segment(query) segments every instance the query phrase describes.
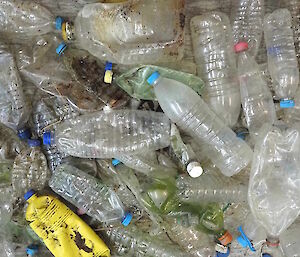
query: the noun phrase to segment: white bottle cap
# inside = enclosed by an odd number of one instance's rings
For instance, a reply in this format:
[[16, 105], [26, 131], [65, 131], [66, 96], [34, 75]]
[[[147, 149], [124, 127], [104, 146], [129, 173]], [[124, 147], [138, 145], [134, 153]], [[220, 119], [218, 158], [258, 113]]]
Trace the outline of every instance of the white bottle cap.
[[203, 171], [202, 167], [201, 167], [200, 163], [196, 162], [192, 162], [187, 165], [187, 171], [189, 175], [193, 178], [196, 178], [202, 175]]

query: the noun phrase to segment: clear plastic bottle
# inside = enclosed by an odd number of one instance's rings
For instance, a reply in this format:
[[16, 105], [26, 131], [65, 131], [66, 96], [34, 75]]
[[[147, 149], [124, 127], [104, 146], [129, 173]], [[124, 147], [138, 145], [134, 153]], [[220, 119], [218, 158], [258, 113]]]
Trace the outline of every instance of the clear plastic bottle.
[[185, 256], [192, 257], [177, 246], [167, 241], [154, 237], [150, 236], [149, 234], [142, 231], [137, 227], [132, 224], [128, 228], [116, 227], [107, 227], [102, 234], [107, 237], [110, 242], [117, 248], [117, 254], [122, 255], [138, 257], [151, 257], [155, 256], [166, 257], [181, 257]]
[[160, 77], [160, 74], [156, 72], [151, 75], [148, 80], [149, 84], [154, 85], [154, 90], [161, 107], [169, 118], [183, 131], [187, 133], [194, 138], [198, 144], [204, 144], [206, 148], [202, 152], [211, 159], [213, 163], [217, 166], [224, 175], [231, 176], [237, 173], [248, 165], [252, 157], [252, 151], [248, 145], [243, 141], [236, 137], [235, 133], [223, 123], [221, 119], [217, 117], [215, 113], [208, 107], [198, 94], [188, 87], [181, 83], [173, 80]]
[[286, 256], [287, 257], [300, 257], [300, 242], [299, 233], [300, 225], [298, 219], [296, 222], [292, 224], [289, 228], [280, 235], [280, 243], [284, 253]]
[[300, 24], [300, 1], [298, 0], [281, 0], [281, 6], [282, 8], [286, 8], [290, 11], [292, 18], [292, 25], [294, 36], [294, 40], [296, 52], [298, 58], [298, 62], [299, 64], [300, 52], [300, 27], [299, 22]]
[[1, 92], [0, 97], [0, 122], [6, 125], [15, 130], [24, 130], [28, 119], [29, 113], [28, 107], [25, 100], [22, 83], [15, 61], [14, 57], [10, 50], [7, 46], [0, 44], [0, 88]]
[[298, 88], [294, 98], [295, 104], [294, 108], [290, 108], [284, 109], [284, 113], [283, 120], [287, 123], [292, 124], [296, 122], [300, 122], [300, 88]]
[[138, 153], [142, 150], [155, 150], [169, 146], [170, 124], [169, 119], [162, 113], [146, 111], [128, 110], [125, 109], [107, 112], [96, 112], [79, 116], [79, 117], [67, 120], [58, 125], [55, 134], [48, 132], [43, 135], [44, 144], [51, 144], [55, 142], [60, 150], [70, 155], [85, 158], [111, 158], [125, 154], [134, 154]]
[[231, 20], [234, 42], [236, 44], [241, 41], [246, 41], [249, 45], [249, 54], [254, 57], [256, 56], [259, 47], [261, 42], [263, 31], [264, 6], [264, 0], [233, 0], [231, 8]]
[[193, 257], [201, 257], [214, 256], [215, 250], [213, 240], [208, 237], [208, 235], [195, 229], [194, 227], [190, 226], [191, 227], [186, 227], [178, 223], [176, 218], [169, 218], [164, 224], [167, 233], [171, 240], [175, 242], [180, 246]]
[[[211, 170], [202, 175], [201, 177], [196, 179], [192, 179], [186, 176], [182, 175], [177, 178], [176, 182], [178, 190], [179, 199], [185, 202], [197, 203], [208, 202], [232, 203], [247, 202], [247, 186], [237, 180], [231, 178], [227, 178], [223, 176], [220, 172], [215, 170]], [[206, 172], [206, 168], [204, 165], [204, 169]]]
[[112, 4], [101, 3], [89, 4], [85, 5], [78, 14], [73, 25], [70, 21], [58, 26], [62, 28], [62, 36], [65, 41], [71, 41], [75, 40], [77, 46], [88, 51], [93, 55], [100, 59], [123, 64], [134, 64], [160, 62], [169, 62], [173, 60], [181, 59], [183, 54], [183, 37], [185, 18], [183, 13], [184, 9], [184, 0], [166, 0], [138, 1], [134, 0], [128, 2]]
[[273, 250], [275, 257], [279, 251], [279, 235], [292, 224], [298, 216], [300, 212], [299, 188], [300, 178], [300, 161], [299, 157], [300, 133], [300, 124], [296, 123], [289, 127], [282, 125], [276, 127], [266, 123], [262, 128], [259, 137], [256, 142], [250, 177], [248, 195], [248, 201], [253, 215], [258, 223], [263, 226], [267, 233], [267, 242], [263, 249], [262, 253], [268, 253], [272, 256]]
[[131, 213], [126, 213], [122, 203], [114, 191], [109, 187], [105, 185], [95, 178], [68, 164], [63, 164], [58, 166], [49, 183], [49, 186], [58, 194], [81, 210], [103, 223], [107, 223], [107, 224], [119, 221], [125, 226], [129, 224], [132, 218]]
[[49, 178], [50, 173], [48, 167], [46, 158], [41, 151], [40, 147], [40, 140], [28, 139], [28, 144], [29, 148], [24, 149], [15, 159], [12, 171], [12, 184], [15, 197], [22, 197], [29, 189], [33, 188], [37, 190], [43, 189], [47, 182]]
[[248, 50], [248, 44], [245, 42], [240, 42], [235, 45], [235, 50], [238, 55], [238, 72], [240, 84], [240, 88], [242, 104], [245, 117], [246, 124], [248, 129], [251, 134], [257, 136], [257, 133], [264, 123], [269, 123], [273, 124], [276, 118], [275, 107], [273, 102], [273, 98], [269, 89], [266, 83], [263, 78], [258, 65], [255, 61], [253, 57], [249, 55]]
[[268, 56], [268, 67], [272, 78], [276, 96], [281, 100], [280, 104], [281, 108], [290, 108], [294, 106], [294, 102], [293, 98], [298, 87], [299, 79], [299, 74], [298, 63], [295, 51], [294, 41], [292, 28], [292, 20], [290, 12], [286, 9], [278, 9], [264, 18], [264, 33]]
[[236, 64], [233, 46], [232, 34], [229, 19], [225, 14], [218, 12], [214, 12], [200, 16], [196, 16], [192, 18], [190, 23], [194, 54], [194, 56], [197, 66], [198, 76], [202, 78], [206, 84], [202, 96], [212, 110], [230, 127], [234, 126], [237, 121], [240, 111], [240, 97], [239, 86], [237, 80], [237, 75]]
[[24, 43], [24, 40], [30, 40], [35, 36], [42, 35], [46, 34], [55, 30], [55, 21], [54, 17], [48, 9], [41, 5], [33, 1], [4, 0], [0, 2], [0, 10], [1, 16], [0, 21], [0, 26], [1, 38], [6, 40], [10, 40], [14, 43]]
[[[76, 117], [80, 114], [78, 110], [65, 99], [52, 96], [50, 97], [44, 97], [39, 100], [35, 105], [33, 109], [32, 117], [33, 123], [33, 131], [41, 138], [43, 134], [47, 129], [55, 130], [57, 126], [61, 121]], [[63, 152], [59, 151], [56, 144], [52, 144], [50, 145], [43, 145], [43, 149], [48, 161], [49, 166], [51, 171], [54, 171], [57, 166], [61, 163], [63, 159], [69, 156]]]

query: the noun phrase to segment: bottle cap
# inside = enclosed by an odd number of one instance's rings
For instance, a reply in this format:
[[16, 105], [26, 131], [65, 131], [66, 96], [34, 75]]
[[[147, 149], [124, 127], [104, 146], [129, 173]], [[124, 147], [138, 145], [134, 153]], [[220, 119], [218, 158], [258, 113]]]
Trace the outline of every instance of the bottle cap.
[[127, 212], [124, 217], [122, 221], [122, 225], [124, 225], [126, 227], [129, 225], [133, 217], [131, 213]]
[[229, 247], [226, 253], [216, 252], [216, 257], [228, 257], [230, 254], [230, 249]]
[[26, 128], [22, 129], [21, 128], [18, 132], [18, 137], [22, 140], [29, 139], [31, 135], [30, 130]]
[[116, 159], [113, 159], [112, 161], [112, 165], [115, 166], [116, 166], [122, 162]]
[[63, 42], [59, 44], [59, 45], [56, 49], [56, 53], [60, 56], [64, 51], [67, 47], [67, 45]]
[[35, 139], [28, 139], [27, 142], [29, 147], [36, 147], [41, 145], [39, 144], [41, 144], [39, 140]]
[[292, 108], [296, 105], [295, 104], [294, 100], [288, 99], [284, 99], [280, 101], [280, 108]]
[[248, 132], [246, 131], [240, 131], [236, 134], [237, 136], [237, 137], [243, 140], [245, 140], [246, 136], [247, 133], [248, 135]]
[[45, 132], [43, 135], [43, 144], [46, 145], [51, 145], [51, 132], [47, 131], [49, 132]]
[[196, 178], [202, 175], [203, 171], [202, 167], [201, 167], [200, 163], [196, 162], [190, 162], [187, 166], [187, 171], [188, 173], [192, 178]]
[[107, 61], [105, 65], [105, 71], [110, 70], [112, 70], [112, 63]]
[[250, 247], [248, 248], [253, 252], [255, 252], [256, 251], [251, 242], [244, 232], [241, 225], [240, 227], [239, 225], [238, 230], [241, 234], [241, 236], [237, 237], [237, 240], [240, 245], [244, 248]]
[[26, 250], [27, 255], [32, 256], [33, 256], [38, 253], [38, 246], [36, 245], [31, 245], [27, 247]]
[[234, 49], [236, 53], [242, 52], [243, 51], [248, 50], [248, 43], [246, 42], [241, 41], [234, 45]]
[[64, 21], [62, 17], [58, 16], [57, 16], [55, 21], [56, 29], [57, 30], [62, 30], [62, 26], [63, 22]]
[[263, 253], [262, 256], [263, 257], [271, 257], [273, 256], [267, 253]]
[[221, 244], [225, 246], [232, 242], [232, 238], [233, 239], [231, 234], [227, 231], [223, 234], [224, 235], [219, 238], [218, 239]]
[[160, 77], [160, 73], [156, 71], [157, 72], [152, 73], [148, 78], [147, 80], [148, 84], [153, 85], [156, 80]]
[[34, 190], [30, 190], [28, 191], [24, 194], [24, 198], [26, 201], [30, 199], [35, 193], [35, 191]]

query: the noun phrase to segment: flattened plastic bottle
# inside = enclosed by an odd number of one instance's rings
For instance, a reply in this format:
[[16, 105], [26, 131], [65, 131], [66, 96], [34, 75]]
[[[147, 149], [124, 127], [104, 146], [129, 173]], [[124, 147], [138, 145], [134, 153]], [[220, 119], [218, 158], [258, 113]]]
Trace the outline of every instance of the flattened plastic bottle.
[[197, 144], [205, 145], [203, 152], [220, 170], [225, 176], [231, 176], [237, 173], [247, 166], [252, 157], [252, 152], [249, 146], [243, 141], [236, 137], [235, 133], [223, 123], [221, 119], [217, 117], [215, 113], [210, 109], [198, 94], [188, 87], [177, 81], [161, 77], [159, 73], [154, 73], [148, 78], [148, 83], [154, 86], [154, 90], [160, 105], [166, 114], [173, 122], [177, 124], [180, 129], [193, 137]]
[[240, 42], [235, 45], [235, 49], [238, 54], [238, 70], [240, 85], [241, 99], [247, 127], [252, 135], [257, 136], [259, 130], [264, 123], [269, 123], [273, 124], [276, 118], [275, 107], [273, 102], [273, 98], [267, 84], [263, 78], [258, 66], [253, 57], [249, 55], [248, 50], [248, 44], [245, 42]]
[[43, 6], [34, 1], [5, 0], [0, 2], [0, 30], [1, 34], [0, 38], [6, 40], [10, 40], [14, 43], [23, 43], [31, 39], [35, 36], [42, 35], [46, 34], [55, 30], [55, 18], [50, 11]]
[[75, 44], [80, 48], [88, 51], [93, 55], [100, 59], [116, 63], [127, 64], [135, 64], [159, 62], [168, 62], [181, 59], [183, 54], [183, 35], [185, 18], [184, 11], [184, 0], [166, 0], [138, 1], [134, 0], [121, 3], [110, 4], [104, 3], [86, 4], [78, 14], [75, 20], [74, 25], [70, 22], [62, 23], [57, 27], [62, 28], [62, 35], [65, 41], [70, 41], [75, 40]]
[[15, 130], [24, 130], [28, 119], [29, 113], [28, 107], [26, 103], [22, 85], [22, 81], [19, 74], [15, 61], [14, 57], [10, 50], [7, 46], [0, 44], [0, 88], [1, 92], [0, 97], [0, 122], [11, 128]]
[[203, 98], [209, 106], [219, 117], [227, 125], [231, 127], [234, 126], [240, 113], [240, 104], [241, 106], [239, 87], [237, 79], [237, 74], [232, 35], [230, 23], [228, 18], [225, 14], [218, 12], [200, 15], [192, 18], [190, 23], [194, 54], [194, 57], [197, 64], [197, 73], [204, 81], [206, 85], [202, 94]]
[[49, 182], [49, 186], [58, 194], [84, 212], [100, 221], [100, 222], [108, 224], [120, 221], [124, 226], [128, 226], [132, 218], [131, 213], [126, 213], [123, 204], [113, 190], [95, 178], [78, 169], [73, 166], [66, 164], [61, 164], [56, 170]]
[[234, 43], [236, 44], [241, 41], [246, 41], [249, 45], [249, 55], [255, 57], [258, 51], [261, 42], [263, 31], [264, 6], [264, 0], [233, 0], [231, 8], [231, 18], [230, 16], [233, 31]]
[[292, 20], [290, 12], [286, 9], [278, 9], [264, 18], [264, 33], [268, 56], [268, 68], [272, 78], [276, 96], [281, 100], [280, 104], [281, 108], [293, 108], [295, 103], [293, 99], [297, 90], [299, 81], [299, 74], [298, 63], [295, 50], [292, 26]]
[[33, 188], [37, 190], [40, 190], [44, 188], [49, 178], [50, 174], [48, 167], [46, 158], [41, 151], [40, 146], [40, 140], [28, 139], [28, 145], [29, 147], [24, 150], [15, 158], [13, 167], [12, 172], [12, 182], [13, 190], [15, 197], [19, 198], [23, 196], [29, 189]]
[[83, 158], [113, 158], [125, 154], [134, 154], [138, 153], [142, 150], [157, 150], [168, 146], [170, 142], [169, 140], [170, 130], [170, 120], [162, 113], [153, 112], [147, 111], [127, 110], [115, 110], [108, 112], [96, 112], [89, 114], [82, 115], [76, 118], [66, 120], [56, 127], [55, 134], [48, 132], [43, 135], [44, 144], [48, 144], [57, 143], [58, 149], [70, 155]]

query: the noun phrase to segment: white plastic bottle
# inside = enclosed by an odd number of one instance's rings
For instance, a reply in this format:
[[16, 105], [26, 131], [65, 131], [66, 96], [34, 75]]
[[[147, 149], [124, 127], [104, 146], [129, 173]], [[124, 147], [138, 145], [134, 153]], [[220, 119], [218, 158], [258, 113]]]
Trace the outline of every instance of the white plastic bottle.
[[159, 72], [154, 72], [148, 79], [148, 83], [154, 86], [155, 93], [161, 107], [168, 117], [183, 131], [192, 136], [197, 143], [205, 145], [205, 148], [203, 152], [220, 170], [225, 176], [231, 176], [237, 173], [248, 165], [252, 157], [252, 151], [246, 143], [237, 137], [233, 131], [225, 125], [207, 105], [197, 93], [183, 84], [174, 80], [168, 79], [160, 76]]
[[40, 147], [40, 140], [28, 139], [28, 144], [29, 148], [24, 149], [15, 159], [12, 171], [12, 182], [13, 190], [15, 197], [22, 197], [27, 191], [31, 189], [40, 190], [44, 188], [49, 178], [50, 172], [48, 168], [46, 157], [44, 155], [41, 151]]
[[264, 18], [264, 33], [268, 56], [268, 67], [272, 78], [276, 96], [281, 99], [280, 104], [281, 108], [291, 108], [295, 105], [293, 99], [297, 90], [299, 81], [299, 72], [298, 63], [295, 50], [292, 26], [292, 20], [290, 12], [286, 9], [278, 9]]
[[50, 132], [46, 132], [43, 136], [44, 144], [49, 144], [56, 143], [59, 150], [73, 156], [84, 158], [113, 158], [125, 154], [136, 154], [143, 150], [157, 150], [168, 146], [170, 142], [169, 138], [170, 132], [170, 120], [162, 113], [148, 111], [128, 110], [125, 109], [106, 112], [95, 112], [87, 114], [71, 119], [66, 120], [58, 125], [54, 134]]
[[168, 62], [182, 58], [183, 50], [183, 36], [185, 19], [184, 10], [184, 0], [163, 0], [141, 1], [134, 0], [114, 4], [104, 3], [86, 4], [78, 14], [75, 20], [74, 25], [70, 22], [65, 22], [58, 26], [62, 28], [62, 36], [65, 41], [71, 41], [75, 40], [78, 47], [86, 50], [100, 59], [123, 64], [134, 64], [160, 62]]
[[233, 0], [231, 8], [231, 20], [234, 42], [236, 44], [241, 41], [246, 41], [249, 45], [249, 54], [253, 57], [255, 57], [258, 51], [261, 41], [263, 32], [263, 28], [264, 6], [264, 0]]
[[255, 61], [253, 57], [249, 55], [248, 50], [248, 43], [244, 42], [240, 42], [235, 45], [235, 50], [238, 55], [238, 72], [240, 84], [241, 99], [247, 127], [252, 135], [257, 135], [259, 130], [264, 123], [269, 123], [273, 124], [276, 118], [275, 108], [272, 96], [266, 82], [263, 78], [258, 65]]
[[195, 62], [197, 63], [197, 73], [204, 81], [206, 85], [202, 94], [203, 98], [212, 110], [230, 127], [234, 126], [240, 113], [240, 97], [236, 66], [230, 22], [228, 18], [225, 14], [218, 12], [214, 12], [193, 17], [190, 23]]
[[129, 225], [132, 218], [131, 213], [126, 213], [123, 204], [113, 190], [95, 178], [78, 169], [75, 167], [68, 164], [59, 165], [53, 174], [49, 183], [51, 189], [68, 201], [75, 205], [78, 209], [82, 210], [92, 217], [93, 217], [103, 223], [107, 224], [119, 221], [125, 226]]

